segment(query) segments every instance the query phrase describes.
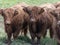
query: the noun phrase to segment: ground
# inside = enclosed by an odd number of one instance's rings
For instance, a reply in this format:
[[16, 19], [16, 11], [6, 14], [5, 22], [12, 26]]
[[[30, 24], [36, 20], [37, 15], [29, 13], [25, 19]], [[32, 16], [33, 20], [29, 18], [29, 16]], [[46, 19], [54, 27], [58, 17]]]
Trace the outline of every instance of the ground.
[[[60, 1], [58, 0], [0, 0], [0, 8], [7, 8], [12, 6], [18, 3], [25, 2], [28, 4], [33, 5], [38, 5], [49, 2], [50, 3], [54, 3]], [[5, 32], [4, 31], [4, 23], [3, 18], [0, 14], [0, 45], [5, 45], [4, 41], [6, 40], [6, 36], [7, 37]], [[17, 37], [19, 38], [14, 41], [12, 40], [13, 43], [10, 45], [31, 45], [30, 41], [31, 40], [27, 37], [19, 36], [21, 37]], [[42, 39], [41, 40], [41, 45], [56, 45], [57, 43], [57, 42], [49, 37], [49, 33], [48, 32], [46, 38]]]

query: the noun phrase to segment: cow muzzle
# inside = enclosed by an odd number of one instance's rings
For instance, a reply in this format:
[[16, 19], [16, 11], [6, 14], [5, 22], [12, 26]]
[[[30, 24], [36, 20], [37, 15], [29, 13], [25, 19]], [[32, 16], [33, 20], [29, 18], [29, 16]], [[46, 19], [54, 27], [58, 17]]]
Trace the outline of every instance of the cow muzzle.
[[30, 19], [31, 22], [35, 22], [36, 20], [33, 18]]
[[10, 23], [11, 25], [11, 21], [6, 21], [5, 24], [9, 25]]
[[60, 21], [59, 21], [57, 23], [60, 27]]

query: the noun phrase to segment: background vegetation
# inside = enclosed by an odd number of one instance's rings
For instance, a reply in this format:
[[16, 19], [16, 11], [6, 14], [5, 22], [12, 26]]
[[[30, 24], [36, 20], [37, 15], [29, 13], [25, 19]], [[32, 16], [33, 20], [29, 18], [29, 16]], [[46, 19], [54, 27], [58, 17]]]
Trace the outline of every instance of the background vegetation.
[[[7, 8], [19, 3], [24, 2], [30, 5], [39, 5], [45, 3], [54, 3], [60, 1], [60, 0], [0, 0], [0, 8]], [[6, 40], [6, 33], [4, 31], [4, 25], [3, 18], [0, 14], [0, 45], [5, 45], [4, 41]], [[21, 37], [17, 37], [19, 38], [14, 41], [12, 39], [13, 43], [10, 45], [32, 45], [30, 43], [30, 39], [27, 37], [19, 36]], [[49, 37], [49, 33], [48, 32], [46, 38], [42, 39], [41, 40], [41, 45], [56, 45], [57, 43], [57, 42]]]

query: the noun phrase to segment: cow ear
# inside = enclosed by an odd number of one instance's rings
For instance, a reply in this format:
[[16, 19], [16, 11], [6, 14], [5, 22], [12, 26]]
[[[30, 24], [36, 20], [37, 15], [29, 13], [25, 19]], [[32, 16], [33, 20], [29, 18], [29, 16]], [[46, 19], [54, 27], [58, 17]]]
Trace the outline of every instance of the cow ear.
[[44, 12], [44, 8], [40, 8], [39, 11], [40, 9], [39, 14], [40, 14]]
[[27, 7], [24, 7], [23, 10], [28, 13], [28, 11]]
[[56, 14], [55, 10], [54, 10], [50, 12], [54, 17], [57, 17], [57, 12]]
[[30, 12], [30, 9], [27, 8], [29, 7], [24, 7], [23, 9], [26, 13], [30, 14], [31, 10]]
[[3, 9], [0, 9], [0, 13], [3, 17], [3, 14], [4, 16]]
[[18, 14], [18, 11], [15, 10], [14, 12], [14, 16]]

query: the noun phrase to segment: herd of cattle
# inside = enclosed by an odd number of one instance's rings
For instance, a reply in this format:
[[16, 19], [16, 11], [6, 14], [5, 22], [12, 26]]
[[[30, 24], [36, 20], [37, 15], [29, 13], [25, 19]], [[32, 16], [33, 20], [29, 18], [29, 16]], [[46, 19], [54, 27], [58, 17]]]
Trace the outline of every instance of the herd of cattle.
[[[8, 43], [6, 44], [10, 45], [11, 41], [11, 37], [13, 36], [13, 39], [16, 39], [21, 31], [21, 33], [24, 33], [24, 36], [27, 36], [27, 31], [29, 30], [31, 38], [31, 41], [32, 45], [40, 45], [40, 40], [42, 36], [44, 38], [47, 32], [47, 29], [49, 29], [50, 35], [50, 37], [56, 40], [57, 40], [58, 44], [59, 45], [60, 45], [60, 2], [56, 2], [58, 3], [51, 4], [49, 3], [43, 4], [39, 6], [34, 6], [28, 5], [25, 3], [21, 3], [16, 5], [9, 8], [5, 8], [1, 9], [0, 7], [0, 13], [4, 19], [4, 21], [5, 31], [7, 35], [7, 39], [5, 43]], [[36, 42], [35, 39], [35, 38], [37, 38]]]

